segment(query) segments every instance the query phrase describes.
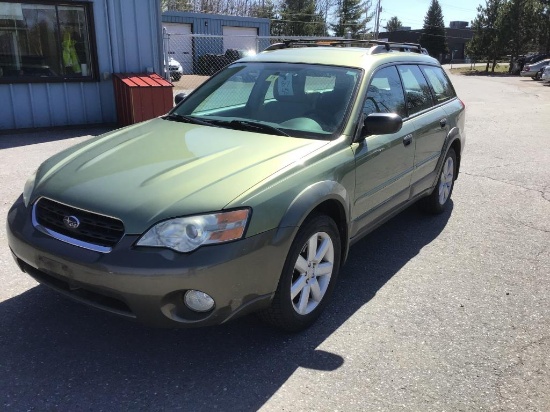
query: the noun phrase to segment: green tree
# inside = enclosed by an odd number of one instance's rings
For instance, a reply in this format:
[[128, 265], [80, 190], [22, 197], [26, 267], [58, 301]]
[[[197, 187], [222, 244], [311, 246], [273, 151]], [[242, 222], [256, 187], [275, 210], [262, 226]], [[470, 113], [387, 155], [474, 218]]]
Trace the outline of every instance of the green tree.
[[315, 0], [283, 0], [280, 7], [280, 26], [281, 34], [287, 36], [324, 36], [327, 32], [326, 24], [321, 13], [316, 11], [316, 4]]
[[430, 55], [439, 59], [444, 54], [448, 52], [443, 14], [440, 4], [437, 0], [432, 0], [430, 6], [424, 19], [424, 23], [422, 33], [420, 37], [420, 42], [427, 50]]
[[262, 1], [257, 1], [252, 4], [250, 8], [250, 16], [258, 18], [267, 18], [273, 20], [277, 18], [277, 12], [275, 4], [272, 0], [260, 0]]
[[338, 0], [336, 12], [337, 19], [336, 23], [331, 25], [332, 28], [336, 36], [345, 37], [348, 31], [351, 33], [352, 38], [358, 38], [364, 36], [369, 30], [366, 25], [372, 20], [374, 13], [370, 11], [372, 7], [371, 0], [364, 1], [360, 0]]
[[387, 32], [391, 32], [399, 30], [403, 27], [402, 23], [398, 18], [397, 16], [392, 16], [387, 22], [385, 28]]
[[487, 61], [485, 72], [488, 72], [491, 61], [493, 63], [492, 72], [494, 72], [497, 59], [506, 53], [506, 36], [504, 32], [505, 26], [503, 23], [503, 5], [505, 0], [486, 0], [485, 6], [479, 5], [477, 9], [478, 14], [472, 23], [473, 37], [467, 46], [467, 53], [476, 60], [480, 60], [485, 57]]
[[550, 0], [540, 0], [538, 7], [538, 19], [537, 24], [538, 30], [536, 39], [539, 52], [550, 53]]
[[481, 5], [478, 8], [478, 14], [475, 19], [471, 23], [471, 27], [473, 34], [473, 38], [466, 43], [465, 51], [468, 56], [475, 62], [482, 60], [487, 54], [486, 39], [485, 37], [487, 32], [484, 29], [484, 18], [480, 11]]
[[538, 48], [536, 39], [539, 31], [538, 23], [542, 12], [542, 3], [538, 0], [510, 0], [504, 3], [499, 23], [502, 36], [502, 40], [509, 48], [508, 52], [510, 55], [510, 67], [512, 67], [513, 62], [521, 55]]
[[263, 18], [268, 18], [271, 22], [270, 26], [271, 36], [279, 36], [283, 35], [283, 28], [284, 24], [279, 18], [279, 12], [278, 8], [275, 3], [271, 0], [257, 0], [251, 5], [250, 10], [250, 17]]
[[190, 1], [188, 0], [161, 0], [161, 5], [162, 11], [187, 11], [192, 10], [192, 5]]

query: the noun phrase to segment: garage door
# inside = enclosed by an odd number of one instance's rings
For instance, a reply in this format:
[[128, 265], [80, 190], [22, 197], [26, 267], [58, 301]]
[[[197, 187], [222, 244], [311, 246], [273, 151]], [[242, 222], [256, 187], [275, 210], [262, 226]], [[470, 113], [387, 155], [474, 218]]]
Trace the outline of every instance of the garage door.
[[223, 26], [223, 37], [224, 53], [226, 49], [249, 50], [257, 51], [256, 48], [258, 30], [257, 28], [241, 27], [227, 26]]
[[183, 68], [184, 74], [192, 74], [193, 67], [192, 54], [192, 40], [191, 36], [192, 30], [191, 24], [171, 23], [163, 23], [163, 28], [164, 26], [170, 35], [169, 52], [168, 50], [169, 56], [180, 62]]

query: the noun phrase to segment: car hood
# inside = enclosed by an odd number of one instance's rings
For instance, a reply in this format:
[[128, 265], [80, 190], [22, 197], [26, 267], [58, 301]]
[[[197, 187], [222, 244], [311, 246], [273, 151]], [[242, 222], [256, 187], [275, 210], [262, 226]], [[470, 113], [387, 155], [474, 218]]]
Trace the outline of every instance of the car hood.
[[128, 234], [139, 234], [158, 221], [173, 217], [220, 210], [240, 194], [280, 170], [289, 166], [328, 143], [323, 141], [276, 136], [154, 119], [150, 121], [109, 133], [64, 151], [45, 162], [39, 169], [32, 198], [45, 197], [80, 208], [121, 219]]

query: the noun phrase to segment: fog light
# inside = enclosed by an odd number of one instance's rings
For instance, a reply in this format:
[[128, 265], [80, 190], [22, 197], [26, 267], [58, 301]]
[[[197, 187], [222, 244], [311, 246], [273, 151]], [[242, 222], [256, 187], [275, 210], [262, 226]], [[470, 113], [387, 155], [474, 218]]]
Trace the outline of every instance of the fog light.
[[190, 290], [185, 293], [184, 301], [187, 307], [192, 310], [198, 312], [206, 312], [210, 310], [214, 307], [214, 300], [207, 294], [203, 292], [196, 290]]

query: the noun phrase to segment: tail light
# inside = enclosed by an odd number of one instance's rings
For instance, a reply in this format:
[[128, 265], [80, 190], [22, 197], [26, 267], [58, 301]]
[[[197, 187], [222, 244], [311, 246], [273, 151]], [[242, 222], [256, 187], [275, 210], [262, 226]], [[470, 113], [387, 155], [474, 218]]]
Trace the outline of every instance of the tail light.
[[528, 71], [530, 67], [531, 66], [528, 65], [524, 66], [523, 71]]
[[466, 107], [464, 102], [459, 98], [458, 100], [459, 100], [464, 110], [465, 110]]

